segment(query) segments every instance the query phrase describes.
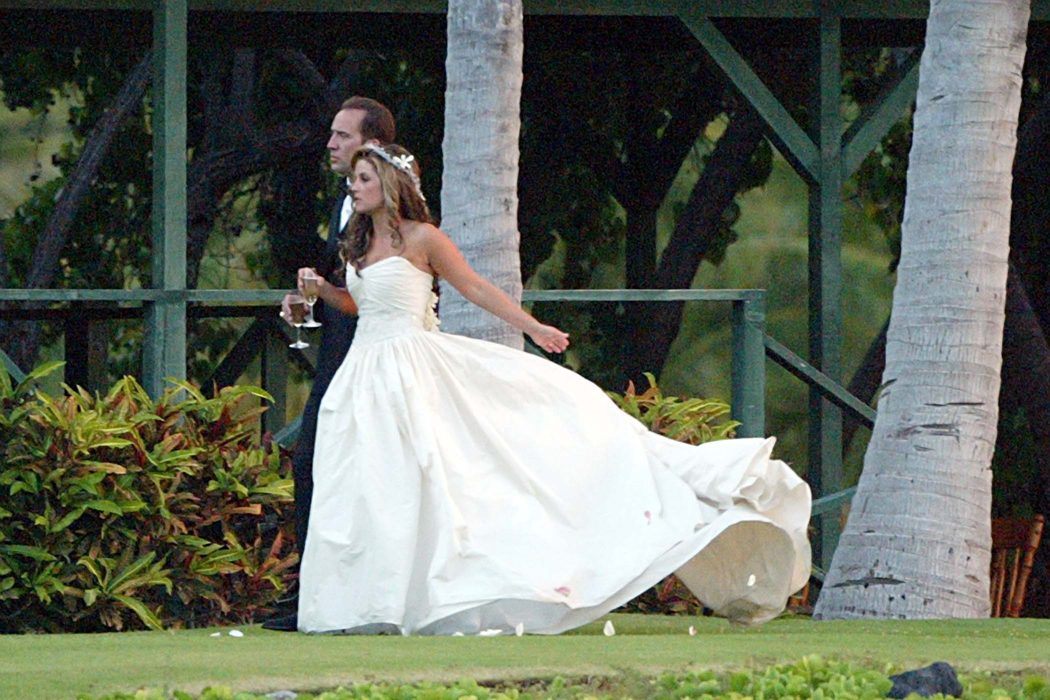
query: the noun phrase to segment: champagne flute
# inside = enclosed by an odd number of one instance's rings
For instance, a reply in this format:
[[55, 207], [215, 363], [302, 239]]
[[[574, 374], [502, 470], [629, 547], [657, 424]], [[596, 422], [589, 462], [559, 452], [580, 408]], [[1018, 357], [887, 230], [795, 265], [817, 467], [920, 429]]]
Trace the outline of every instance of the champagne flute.
[[305, 321], [303, 325], [308, 328], [316, 328], [321, 326], [322, 324], [314, 319], [313, 314], [313, 307], [318, 298], [319, 292], [319, 287], [318, 276], [313, 271], [306, 271], [301, 278], [302, 284], [302, 293], [308, 308]]
[[300, 330], [303, 325], [308, 307], [307, 303], [304, 297], [300, 295], [291, 295], [289, 298], [289, 306], [292, 318], [292, 324], [296, 329], [296, 341], [288, 346], [294, 349], [303, 349], [309, 347], [309, 344], [303, 341], [300, 336]]

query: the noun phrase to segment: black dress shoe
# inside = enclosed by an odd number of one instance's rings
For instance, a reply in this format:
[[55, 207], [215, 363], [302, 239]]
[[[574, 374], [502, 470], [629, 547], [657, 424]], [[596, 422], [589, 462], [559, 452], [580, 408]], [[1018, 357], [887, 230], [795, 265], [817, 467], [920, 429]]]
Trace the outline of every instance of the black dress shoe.
[[293, 613], [271, 617], [262, 623], [262, 628], [273, 631], [298, 631], [297, 613]]

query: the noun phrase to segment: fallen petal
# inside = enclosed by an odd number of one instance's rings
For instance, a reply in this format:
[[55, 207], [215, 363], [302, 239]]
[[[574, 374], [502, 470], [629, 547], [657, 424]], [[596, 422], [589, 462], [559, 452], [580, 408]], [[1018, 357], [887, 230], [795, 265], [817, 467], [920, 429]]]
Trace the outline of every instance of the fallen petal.
[[554, 589], [555, 591], [563, 596], [569, 596], [571, 592], [570, 588], [566, 586], [561, 586]]
[[463, 637], [465, 633], [461, 632], [457, 632], [459, 631], [455, 632], [450, 636], [457, 637]]
[[688, 631], [689, 636], [696, 636], [697, 632], [695, 626], [689, 626]]
[[481, 630], [478, 634], [478, 636], [487, 637], [497, 636], [501, 634], [503, 630], [497, 629], [487, 629]]
[[611, 620], [607, 620], [604, 626], [603, 630], [604, 636], [613, 636], [616, 634], [614, 626]]
[[208, 635], [211, 637], [221, 637], [221, 632], [215, 632]]
[[516, 636], [523, 636], [524, 632], [524, 624], [520, 621], [515, 627], [515, 632]]
[[754, 574], [750, 574], [747, 581], [747, 585], [748, 587], [752, 587], [755, 585], [756, 581], [756, 577]]
[[245, 636], [243, 632], [239, 630], [231, 630], [228, 632], [229, 636], [237, 638]]

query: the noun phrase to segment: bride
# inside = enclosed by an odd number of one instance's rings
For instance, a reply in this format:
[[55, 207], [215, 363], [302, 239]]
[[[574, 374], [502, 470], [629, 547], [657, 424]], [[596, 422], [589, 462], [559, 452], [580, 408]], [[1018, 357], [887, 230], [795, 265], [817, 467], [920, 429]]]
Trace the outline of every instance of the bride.
[[438, 331], [433, 282], [442, 276], [468, 299], [528, 334], [544, 350], [561, 353], [570, 345], [567, 333], [540, 322], [471, 269], [452, 241], [431, 222], [412, 155], [397, 145], [361, 147], [352, 159], [354, 213], [341, 249], [346, 265], [346, 289], [320, 282], [323, 301], [359, 318], [353, 345], [320, 404], [313, 472], [315, 485], [307, 541], [300, 572], [299, 629], [306, 632], [429, 634], [476, 634], [483, 630], [553, 634], [593, 621], [674, 572], [715, 613], [741, 623], [758, 623], [776, 616], [809, 576], [810, 554], [806, 531], [810, 513], [809, 487], [784, 463], [770, 458], [774, 439], [736, 439], [691, 446], [656, 435], [616, 407], [599, 387], [550, 361], [496, 344]]

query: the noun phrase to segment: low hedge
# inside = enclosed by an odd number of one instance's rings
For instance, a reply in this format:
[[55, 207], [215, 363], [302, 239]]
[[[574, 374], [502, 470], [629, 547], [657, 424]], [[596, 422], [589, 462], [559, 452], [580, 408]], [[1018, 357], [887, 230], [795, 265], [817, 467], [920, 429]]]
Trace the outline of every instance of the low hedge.
[[[260, 612], [267, 611], [284, 588], [296, 558], [293, 545], [292, 484], [277, 445], [257, 439], [259, 409], [249, 397], [271, 399], [262, 389], [249, 386], [225, 387], [209, 398], [188, 382], [174, 382], [156, 401], [130, 376], [118, 381], [104, 396], [66, 387], [63, 396], [52, 396], [36, 388], [37, 380], [60, 368], [61, 362], [42, 365], [16, 386], [0, 365], [0, 632], [71, 632], [205, 626], [251, 622]], [[650, 388], [638, 394], [632, 384], [623, 395], [609, 393], [621, 408], [656, 432], [693, 444], [732, 436], [737, 423], [729, 419], [729, 405], [719, 400], [665, 396], [649, 374]], [[629, 611], [696, 614], [703, 609], [699, 601], [672, 576], [622, 608]]]
[[[885, 697], [893, 684], [884, 672], [854, 667], [847, 662], [829, 661], [813, 655], [793, 664], [779, 665], [760, 670], [717, 673], [710, 671], [665, 674], [652, 678], [629, 675], [568, 681], [562, 678], [511, 684], [482, 685], [471, 679], [450, 684], [419, 683], [415, 684], [362, 683], [349, 688], [311, 693], [277, 692], [267, 695], [234, 692], [227, 688], [210, 688], [199, 694], [151, 689], [102, 696], [96, 700], [264, 700], [277, 697], [300, 700], [515, 700], [521, 698], [583, 699], [614, 698], [645, 698], [653, 700], [874, 700]], [[964, 700], [1050, 700], [1050, 683], [1043, 677], [1017, 678], [1006, 684], [988, 674], [962, 676]], [[935, 700], [945, 700], [945, 696], [933, 695]], [[79, 700], [93, 700], [85, 695]]]
[[259, 406], [248, 397], [270, 398], [261, 388], [242, 386], [225, 388], [209, 399], [193, 385], [176, 381], [155, 401], [133, 378], [125, 377], [102, 396], [66, 387], [63, 396], [51, 396], [35, 387], [36, 380], [58, 369], [60, 362], [39, 367], [17, 386], [0, 366], [0, 632], [53, 631], [73, 632], [215, 625], [250, 621], [256, 612], [268, 608], [284, 588], [282, 576], [297, 560], [292, 545], [292, 484], [277, 446], [258, 439]]

